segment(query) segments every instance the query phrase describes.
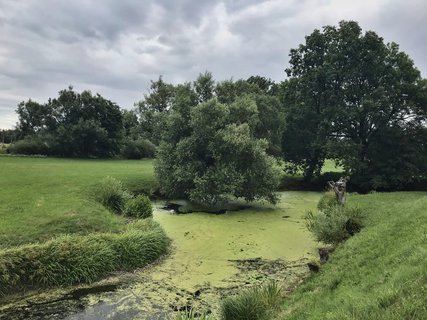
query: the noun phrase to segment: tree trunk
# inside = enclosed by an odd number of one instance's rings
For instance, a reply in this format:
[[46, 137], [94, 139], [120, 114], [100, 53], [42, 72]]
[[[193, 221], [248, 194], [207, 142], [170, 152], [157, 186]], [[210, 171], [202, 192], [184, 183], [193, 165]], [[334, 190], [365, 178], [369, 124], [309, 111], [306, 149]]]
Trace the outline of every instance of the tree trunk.
[[331, 181], [328, 182], [329, 187], [333, 190], [336, 196], [337, 200], [337, 201], [340, 205], [344, 205], [346, 201], [346, 184], [348, 180], [349, 182], [349, 178], [348, 176], [346, 177], [341, 177], [337, 182]]

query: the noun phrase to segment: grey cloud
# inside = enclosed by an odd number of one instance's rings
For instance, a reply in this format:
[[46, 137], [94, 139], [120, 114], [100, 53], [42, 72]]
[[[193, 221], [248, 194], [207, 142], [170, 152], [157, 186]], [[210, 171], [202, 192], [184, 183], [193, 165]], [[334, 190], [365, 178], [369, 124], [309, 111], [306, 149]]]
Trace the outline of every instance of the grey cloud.
[[289, 50], [304, 41], [304, 36], [326, 24], [335, 24], [344, 19], [358, 20], [365, 30], [372, 29], [389, 41], [395, 41], [415, 60], [415, 64], [426, 77], [427, 65], [424, 58], [427, 52], [426, 4], [421, 0], [400, 2], [391, 0], [368, 1], [312, 0], [297, 1], [267, 0], [202, 1], [184, 0], [162, 0], [156, 1], [120, 0], [88, 1], [32, 0], [26, 1], [0, 0], [0, 127], [10, 127], [17, 121], [14, 113], [17, 103], [30, 97], [42, 102], [70, 84], [78, 90], [90, 89], [101, 94], [126, 108], [132, 107], [134, 102], [141, 98], [150, 85], [150, 80], [162, 75], [166, 81], [177, 82], [194, 80], [198, 73], [208, 70], [213, 72], [216, 80], [245, 77], [256, 74], [263, 75], [279, 81], [285, 78], [284, 70], [287, 66]]

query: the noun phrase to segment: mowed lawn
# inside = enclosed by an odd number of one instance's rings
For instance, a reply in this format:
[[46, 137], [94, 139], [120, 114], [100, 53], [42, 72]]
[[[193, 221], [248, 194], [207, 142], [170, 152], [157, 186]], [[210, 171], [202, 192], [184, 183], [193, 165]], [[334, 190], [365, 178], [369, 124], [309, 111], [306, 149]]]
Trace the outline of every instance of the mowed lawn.
[[0, 156], [0, 247], [5, 247], [45, 240], [61, 234], [72, 233], [87, 234], [93, 232], [104, 231], [117, 232], [121, 230], [125, 223], [125, 219], [110, 212], [94, 200], [91, 194], [94, 186], [104, 177], [109, 176], [122, 180], [124, 185], [133, 191], [149, 190], [155, 187], [155, 181], [152, 160], [90, 160], [46, 158], [12, 157]]

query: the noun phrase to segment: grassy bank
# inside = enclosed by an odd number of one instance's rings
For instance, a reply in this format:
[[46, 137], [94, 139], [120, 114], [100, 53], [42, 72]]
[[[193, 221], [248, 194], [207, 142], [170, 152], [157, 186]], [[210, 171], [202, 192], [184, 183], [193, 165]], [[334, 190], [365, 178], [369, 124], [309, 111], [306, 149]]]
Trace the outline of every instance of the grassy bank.
[[352, 204], [356, 204], [362, 208], [368, 216], [365, 228], [358, 234], [339, 246], [328, 263], [322, 267], [319, 274], [314, 274], [287, 299], [280, 319], [373, 319], [427, 319], [427, 192], [397, 192], [395, 193], [377, 193], [366, 195], [352, 195], [348, 201]]
[[126, 223], [123, 218], [112, 213], [90, 197], [90, 189], [106, 176], [111, 176], [123, 181], [126, 187], [133, 191], [149, 190], [155, 187], [155, 182], [152, 161], [98, 160], [88, 160], [45, 158], [12, 157], [0, 156], [0, 248], [46, 240], [62, 234], [89, 234], [93, 232], [120, 232]]
[[24, 289], [51, 287], [92, 282], [101, 278], [113, 271], [123, 271], [136, 269], [154, 261], [167, 251], [169, 240], [160, 225], [150, 219], [130, 223], [122, 233], [96, 233], [86, 236], [73, 235], [63, 236], [41, 243], [20, 246], [0, 251], [0, 295]]

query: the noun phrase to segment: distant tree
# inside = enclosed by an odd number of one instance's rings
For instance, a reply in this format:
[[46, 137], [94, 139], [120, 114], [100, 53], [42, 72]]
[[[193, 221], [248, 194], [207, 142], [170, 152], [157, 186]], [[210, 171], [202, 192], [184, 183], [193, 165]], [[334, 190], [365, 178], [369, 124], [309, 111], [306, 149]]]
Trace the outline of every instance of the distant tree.
[[41, 104], [36, 102], [29, 99], [28, 101], [19, 103], [16, 112], [18, 116], [19, 121], [17, 125], [17, 128], [20, 132], [22, 136], [26, 136], [33, 135], [43, 130], [51, 130], [55, 128], [55, 121], [54, 110], [52, 110], [48, 104]]
[[141, 134], [141, 130], [139, 124], [138, 117], [136, 111], [132, 110], [124, 110], [126, 109], [122, 110], [123, 121], [124, 135], [133, 139], [137, 139], [140, 135]]
[[[341, 21], [338, 27], [326, 26], [322, 31], [316, 30], [306, 38], [306, 43], [291, 51], [290, 67], [287, 72], [290, 79], [287, 83], [287, 116], [283, 144], [284, 156], [296, 166], [302, 168], [308, 178], [319, 171], [325, 157], [332, 157], [339, 161], [353, 176], [352, 183], [377, 188], [398, 188], [396, 183], [386, 179], [374, 179], [370, 168], [376, 168], [375, 177], [393, 174], [397, 181], [422, 174], [414, 165], [415, 157], [385, 169], [380, 163], [385, 160], [375, 156], [380, 151], [394, 144], [397, 137], [413, 144], [407, 138], [412, 129], [425, 127], [427, 102], [426, 86], [412, 60], [404, 53], [400, 51], [396, 43], [386, 44], [375, 32], [369, 31], [363, 34], [358, 24], [352, 21]], [[395, 155], [390, 160], [397, 161], [396, 157], [405, 157], [405, 154]]]
[[215, 82], [213, 78], [212, 73], [206, 71], [205, 73], [201, 74], [200, 73], [198, 77], [194, 83], [193, 82], [194, 89], [197, 95], [199, 103], [200, 102], [205, 102], [213, 98], [214, 94]]
[[[253, 129], [257, 120], [257, 109], [254, 101], [245, 98], [230, 105], [221, 104], [213, 99], [193, 107], [190, 111], [189, 120], [180, 110], [173, 111], [168, 118], [168, 127], [162, 143], [159, 148], [155, 169], [163, 192], [170, 197], [183, 197], [202, 204], [211, 205], [228, 200], [230, 196], [240, 197], [250, 201], [258, 199], [264, 199], [273, 203], [277, 200], [275, 193], [279, 180], [280, 173], [275, 165], [275, 160], [266, 154], [267, 141], [254, 138]], [[186, 126], [188, 130], [180, 130]]]
[[98, 94], [93, 96], [90, 91], [76, 92], [70, 87], [59, 92], [59, 96], [43, 104], [36, 103], [30, 100], [19, 104], [17, 111], [19, 117], [18, 128], [25, 136], [37, 136], [37, 143], [41, 142], [49, 148], [49, 154], [84, 157], [108, 157], [118, 153], [123, 133], [123, 116], [118, 106]]
[[268, 78], [266, 78], [262, 76], [251, 76], [246, 80], [248, 83], [256, 85], [264, 94], [274, 96], [278, 94], [279, 89], [279, 85], [277, 84], [272, 80]]
[[163, 81], [162, 77], [161, 75], [157, 81], [151, 81], [150, 92], [144, 95], [144, 99], [136, 103], [142, 135], [157, 145], [161, 139], [161, 133], [164, 126], [166, 115], [170, 110], [174, 96], [174, 86]]

